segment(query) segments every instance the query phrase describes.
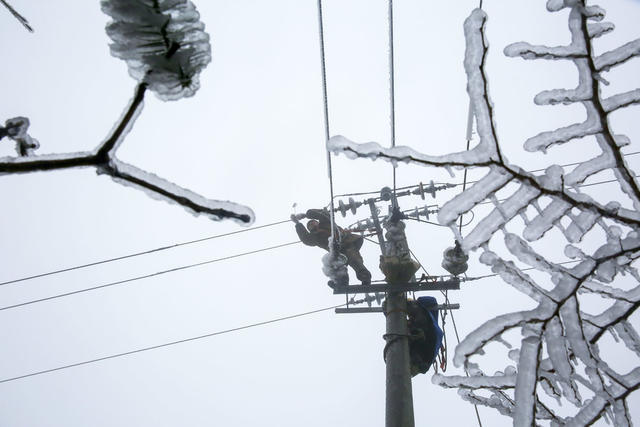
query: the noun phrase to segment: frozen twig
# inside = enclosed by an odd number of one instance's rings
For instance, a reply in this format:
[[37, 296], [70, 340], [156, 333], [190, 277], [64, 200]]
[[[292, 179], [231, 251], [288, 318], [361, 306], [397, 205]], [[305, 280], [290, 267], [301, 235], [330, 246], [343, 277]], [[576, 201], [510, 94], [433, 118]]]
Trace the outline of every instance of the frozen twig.
[[253, 222], [253, 212], [248, 208], [231, 202], [219, 201], [205, 198], [195, 193], [180, 187], [161, 178], [120, 161], [116, 157], [116, 151], [142, 110], [146, 84], [142, 83], [137, 86], [132, 100], [122, 116], [107, 139], [94, 150], [89, 152], [41, 155], [33, 155], [22, 157], [10, 157], [0, 158], [0, 174], [30, 173], [80, 167], [95, 167], [98, 173], [110, 176], [118, 182], [141, 189], [153, 197], [161, 198], [167, 201], [179, 204], [194, 214], [202, 214], [214, 220], [231, 219], [246, 224]]
[[0, 4], [1, 2], [19, 22], [30, 32], [34, 32], [33, 28], [30, 25], [26, 18], [16, 11], [8, 2], [4, 0], [0, 0]]
[[[640, 387], [640, 368], [628, 373], [617, 372], [600, 355], [598, 343], [607, 331], [615, 333], [621, 344], [640, 357], [640, 337], [628, 319], [640, 307], [640, 285], [629, 290], [618, 288], [615, 281], [625, 274], [625, 281], [640, 282], [633, 264], [640, 254], [640, 188], [620, 149], [631, 142], [628, 137], [614, 134], [609, 118], [610, 113], [640, 102], [640, 88], [602, 98], [603, 73], [640, 55], [640, 40], [633, 41], [596, 57], [591, 41], [614, 30], [613, 24], [602, 21], [605, 11], [597, 6], [587, 6], [585, 1], [548, 0], [547, 5], [549, 12], [569, 8], [568, 23], [571, 39], [570, 45], [549, 47], [521, 42], [506, 46], [505, 55], [532, 59], [572, 61], [578, 72], [578, 87], [545, 90], [533, 99], [537, 105], [580, 104], [587, 115], [583, 121], [533, 136], [525, 141], [524, 149], [544, 153], [560, 144], [593, 143], [601, 150], [596, 156], [580, 163], [567, 174], [561, 166], [552, 165], [541, 175], [534, 175], [511, 163], [501, 154], [485, 68], [488, 48], [485, 37], [486, 13], [475, 9], [465, 22], [467, 87], [476, 119], [479, 142], [468, 151], [435, 156], [421, 153], [407, 147], [385, 148], [375, 143], [358, 144], [340, 136], [333, 136], [328, 143], [329, 150], [355, 158], [383, 159], [395, 163], [402, 162], [434, 167], [487, 169], [485, 176], [445, 204], [438, 212], [439, 223], [450, 226], [464, 251], [483, 250], [480, 261], [487, 265], [507, 283], [533, 300], [537, 305], [531, 310], [503, 314], [487, 321], [467, 336], [455, 349], [454, 364], [471, 372], [469, 377], [435, 375], [433, 381], [445, 387], [457, 387], [461, 396], [470, 402], [494, 408], [504, 415], [514, 417], [514, 425], [537, 425], [537, 420], [550, 420], [552, 425], [589, 425], [607, 415], [615, 425], [630, 425], [626, 397]], [[488, 351], [488, 344], [504, 341], [503, 335], [510, 331], [521, 331], [520, 347], [511, 349], [508, 357], [518, 364], [492, 376], [482, 371], [476, 360]], [[623, 208], [610, 192], [590, 197], [578, 189], [586, 179], [602, 172], [613, 172], [620, 189], [620, 196], [627, 197], [634, 208]], [[559, 230], [566, 240], [565, 255], [580, 262], [570, 268], [554, 262], [527, 242], [544, 241], [551, 229]], [[483, 203], [493, 203], [493, 210], [481, 217], [474, 228], [463, 237], [455, 224], [461, 216]], [[581, 311], [580, 299], [583, 294], [596, 294], [613, 303], [594, 314]], [[489, 250], [489, 244], [502, 233], [507, 254], [498, 254]], [[565, 418], [554, 414], [553, 405], [566, 403], [574, 406], [574, 412]], [[533, 268], [551, 287], [544, 287], [520, 269], [522, 264]], [[600, 246], [579, 246], [587, 235], [600, 237]], [[521, 220], [519, 236], [506, 231], [507, 225]], [[507, 188], [513, 190], [505, 198], [495, 194]], [[513, 389], [513, 398], [507, 395]]]

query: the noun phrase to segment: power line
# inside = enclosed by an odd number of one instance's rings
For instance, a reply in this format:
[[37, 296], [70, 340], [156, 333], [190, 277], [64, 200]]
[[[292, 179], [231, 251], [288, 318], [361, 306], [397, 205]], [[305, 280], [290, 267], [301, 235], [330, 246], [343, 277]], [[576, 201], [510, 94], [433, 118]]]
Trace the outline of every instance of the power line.
[[[611, 180], [600, 181], [596, 181], [598, 182], [584, 184], [576, 185], [575, 187], [581, 188], [586, 187], [600, 185], [614, 182], [618, 182], [618, 179], [609, 179]], [[475, 204], [477, 205], [475, 206], [494, 203], [493, 201], [489, 200]], [[497, 202], [501, 202], [505, 200], [507, 199], [501, 199]], [[632, 175], [635, 177], [639, 177], [640, 175]]]
[[[491, 274], [474, 277], [467, 279], [467, 281], [472, 281], [479, 280], [492, 277], [499, 276], [499, 274], [495, 273]], [[581, 260], [569, 260], [567, 261], [560, 262], [556, 263], [552, 263], [558, 265], [562, 265], [580, 262]], [[519, 270], [521, 271], [527, 271], [537, 269], [534, 267], [529, 267], [525, 268]]]
[[329, 251], [332, 252], [337, 241], [336, 238], [335, 228], [334, 195], [332, 169], [331, 154], [328, 148], [327, 144], [330, 138], [327, 85], [326, 80], [326, 62], [325, 53], [324, 34], [322, 0], [318, 0], [317, 3], [319, 36], [321, 64], [321, 72], [323, 103], [323, 107], [324, 129], [327, 170], [329, 180], [330, 194], [330, 205], [331, 241], [332, 246]]
[[[396, 135], [395, 128], [395, 83], [394, 60], [394, 44], [393, 11], [393, 0], [388, 0], [388, 20], [389, 42], [389, 67], [390, 101], [390, 122], [391, 146], [393, 149], [396, 145], [395, 139]], [[396, 191], [396, 166], [392, 163], [393, 179], [393, 184], [394, 196]]]
[[3, 311], [60, 298], [87, 292], [136, 281], [161, 275], [205, 265], [253, 254], [300, 243], [300, 241], [295, 241], [242, 253], [214, 259], [178, 267], [153, 273], [122, 280], [107, 283], [100, 285], [42, 298], [2, 307], [0, 307], [0, 311]]
[[44, 374], [99, 362], [131, 355], [157, 349], [184, 343], [203, 339], [264, 325], [301, 317], [321, 312], [335, 309], [347, 305], [341, 304], [292, 315], [291, 315], [270, 320], [251, 324], [230, 329], [219, 331], [197, 336], [152, 346], [115, 354], [85, 361], [62, 366], [13, 377], [0, 380], [0, 383], [5, 383]]
[[[76, 270], [127, 259], [188, 245], [233, 235], [261, 229], [287, 223], [291, 220], [285, 220], [259, 226], [206, 237], [173, 244], [143, 251], [128, 254], [116, 257], [54, 270], [47, 272], [15, 279], [0, 282], [0, 286], [12, 284]], [[370, 192], [348, 193], [334, 196], [334, 198], [339, 197], [378, 194], [379, 190]], [[586, 187], [609, 183], [618, 181], [616, 179], [612, 179], [598, 182], [578, 185], [580, 187]], [[398, 187], [397, 190], [402, 190], [417, 187], [415, 184], [410, 186]], [[630, 156], [640, 154], [640, 151], [624, 154], [624, 156]], [[579, 162], [566, 164], [559, 166], [570, 166], [579, 164]], [[528, 172], [539, 172], [545, 169], [537, 169]], [[478, 181], [470, 181], [468, 184], [476, 183]], [[481, 204], [486, 204], [492, 202], [482, 202]]]
[[0, 286], [21, 282], [34, 279], [62, 273], [85, 268], [117, 261], [149, 254], [179, 247], [228, 236], [247, 232], [282, 224], [290, 221], [288, 220], [284, 220], [278, 222], [231, 232], [222, 234], [215, 235], [165, 246], [138, 252], [98, 261], [55, 270], [21, 278], [0, 282]]
[[[342, 197], [355, 196], [359, 196], [375, 194], [380, 194], [380, 189], [375, 191], [361, 192], [348, 193], [335, 195], [334, 198]], [[419, 187], [419, 183], [418, 185], [410, 185], [402, 187], [398, 187], [397, 190], [413, 189]], [[573, 162], [575, 163], [570, 163], [557, 165], [561, 167], [576, 166], [584, 162]], [[623, 157], [628, 157], [640, 154], [640, 151], [622, 154]], [[528, 171], [526, 172], [533, 173], [541, 172], [546, 170], [546, 168], [537, 169]], [[594, 183], [592, 184], [584, 184], [580, 186], [587, 186], [596, 185], [599, 183]], [[467, 181], [467, 184], [477, 183], [479, 181]], [[463, 183], [455, 183], [456, 186], [463, 185]], [[608, 182], [613, 182], [618, 180], [609, 180]]]

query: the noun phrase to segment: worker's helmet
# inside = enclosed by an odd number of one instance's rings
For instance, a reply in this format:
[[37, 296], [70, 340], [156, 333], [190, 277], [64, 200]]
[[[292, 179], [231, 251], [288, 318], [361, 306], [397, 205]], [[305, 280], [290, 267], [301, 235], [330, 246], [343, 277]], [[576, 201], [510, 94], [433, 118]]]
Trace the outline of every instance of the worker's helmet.
[[309, 220], [307, 224], [307, 228], [310, 232], [314, 232], [318, 230], [319, 226], [319, 222], [316, 220]]

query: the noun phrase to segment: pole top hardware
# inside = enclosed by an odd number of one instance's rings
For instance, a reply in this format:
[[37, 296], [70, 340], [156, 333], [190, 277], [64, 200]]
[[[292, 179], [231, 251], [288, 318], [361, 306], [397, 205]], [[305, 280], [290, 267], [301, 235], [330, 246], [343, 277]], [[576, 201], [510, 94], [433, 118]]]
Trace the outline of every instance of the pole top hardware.
[[395, 292], [412, 292], [429, 291], [456, 290], [460, 290], [460, 279], [454, 276], [453, 278], [431, 282], [419, 282], [407, 283], [389, 284], [385, 282], [366, 285], [350, 285], [342, 287], [337, 287], [333, 289], [333, 294], [351, 294], [374, 293], [378, 292], [382, 293]]
[[[364, 313], [384, 313], [383, 307], [350, 307], [344, 308], [336, 308], [334, 313], [341, 314]], [[432, 307], [428, 307], [429, 309], [448, 310], [460, 309], [460, 304], [456, 303], [454, 304], [440, 304]]]

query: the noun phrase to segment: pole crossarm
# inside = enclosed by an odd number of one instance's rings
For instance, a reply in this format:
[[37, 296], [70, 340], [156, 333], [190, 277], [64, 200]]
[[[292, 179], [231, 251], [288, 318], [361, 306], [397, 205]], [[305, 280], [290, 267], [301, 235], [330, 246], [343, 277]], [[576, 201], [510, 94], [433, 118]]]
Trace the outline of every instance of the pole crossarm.
[[[369, 313], [383, 313], [384, 311], [382, 307], [353, 307], [349, 308], [336, 308], [335, 311], [336, 314]], [[451, 310], [460, 308], [460, 304], [454, 303], [456, 304], [441, 304], [433, 307], [433, 309], [444, 310]]]
[[460, 289], [460, 279], [456, 278], [434, 282], [397, 284], [393, 285], [387, 283], [364, 285], [351, 285], [334, 289], [332, 294], [348, 294], [371, 293], [382, 292], [386, 293], [391, 292], [408, 292], [431, 291], [458, 290]]

